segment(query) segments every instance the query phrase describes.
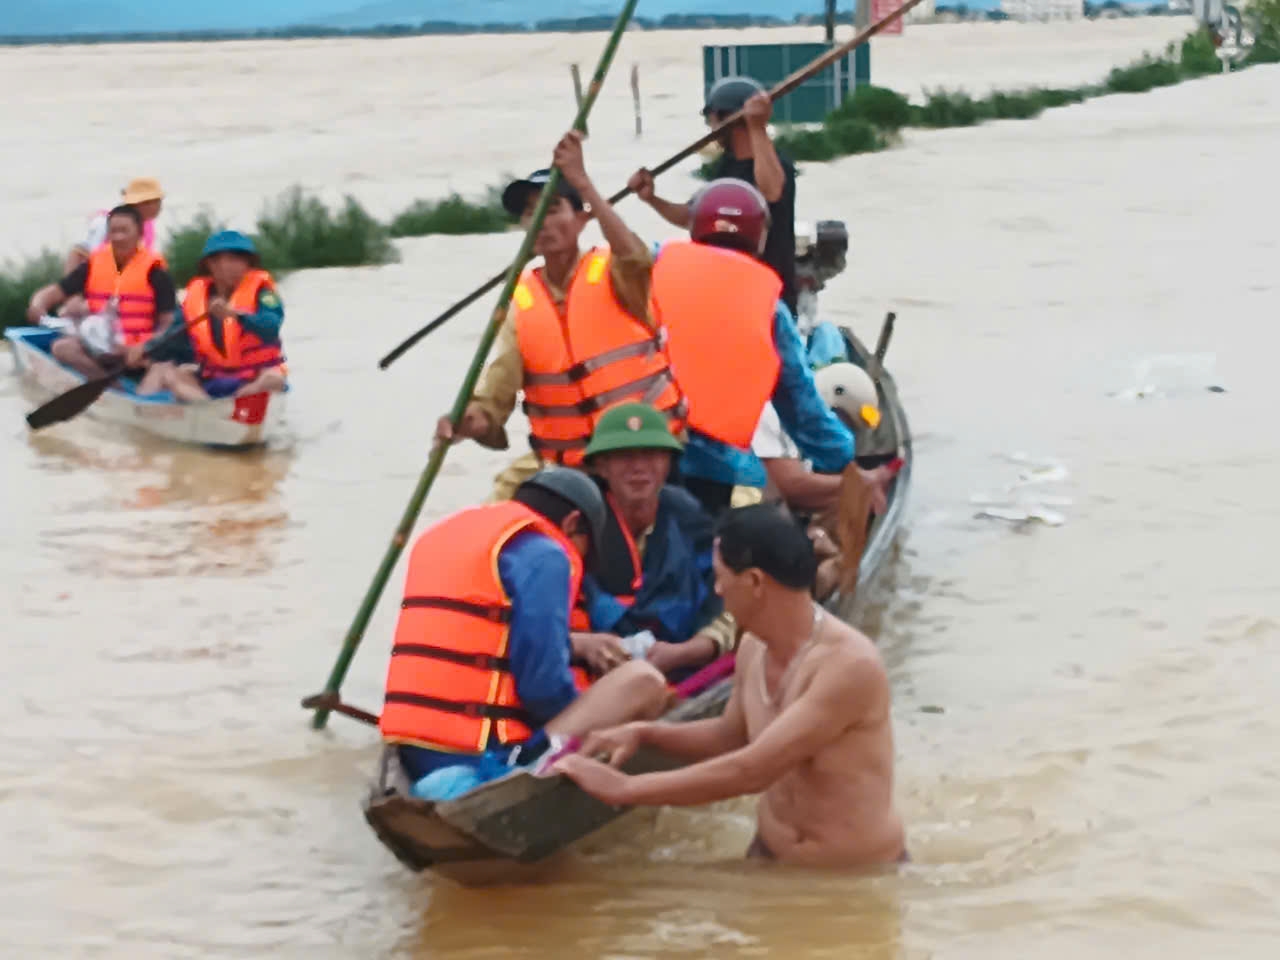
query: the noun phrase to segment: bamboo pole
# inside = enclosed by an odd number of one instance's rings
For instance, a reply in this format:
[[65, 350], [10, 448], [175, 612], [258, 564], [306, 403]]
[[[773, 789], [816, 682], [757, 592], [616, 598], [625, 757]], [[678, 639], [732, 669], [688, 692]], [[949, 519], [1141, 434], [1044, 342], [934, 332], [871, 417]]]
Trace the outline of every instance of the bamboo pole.
[[[426, 498], [439, 472], [450, 444], [437, 439], [421, 476], [367, 592], [350, 627], [322, 694], [336, 697], [379, 598], [408, 539]], [[523, 268], [532, 255], [533, 245], [561, 179], [560, 169], [553, 167], [542, 191], [520, 248], [506, 273], [506, 281], [451, 411], [451, 421], [456, 429], [472, 396], [482, 368], [508, 312], [508, 307]], [[588, 116], [597, 98], [624, 32], [637, 4], [637, 0], [625, 0], [573, 123], [575, 129], [584, 132]], [[325, 727], [329, 710], [321, 707], [314, 712], [312, 724], [316, 730]]]

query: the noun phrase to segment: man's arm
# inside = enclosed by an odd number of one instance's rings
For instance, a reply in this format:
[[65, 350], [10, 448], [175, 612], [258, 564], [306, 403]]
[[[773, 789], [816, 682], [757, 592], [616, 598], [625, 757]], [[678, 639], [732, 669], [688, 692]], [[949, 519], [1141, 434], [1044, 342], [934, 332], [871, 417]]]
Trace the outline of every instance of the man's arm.
[[496, 339], [494, 355], [482, 372], [473, 396], [456, 431], [450, 427], [448, 415], [441, 417], [437, 425], [436, 436], [447, 439], [451, 436], [468, 437], [491, 449], [507, 449], [510, 444], [504, 427], [515, 408], [518, 394], [523, 384], [523, 363], [515, 330], [515, 307], [513, 303]]
[[154, 265], [148, 273], [148, 282], [152, 289], [155, 300], [156, 317], [153, 331], [157, 334], [163, 333], [172, 323], [177, 308], [176, 289], [169, 271], [158, 265]]
[[837, 474], [854, 458], [855, 448], [853, 435], [827, 406], [817, 388], [805, 355], [804, 346], [789, 309], [780, 301], [775, 311], [774, 338], [781, 365], [772, 400], [782, 425], [805, 457], [811, 461], [815, 472]]
[[278, 343], [280, 331], [284, 318], [283, 306], [278, 294], [272, 287], [268, 286], [258, 290], [255, 313], [249, 314], [237, 314], [242, 327], [262, 339], [265, 343], [272, 344]]
[[741, 672], [735, 674], [733, 687], [728, 704], [721, 716], [698, 721], [682, 722], [655, 721], [641, 725], [641, 745], [647, 745], [679, 759], [698, 761], [735, 751], [747, 744], [747, 728], [741, 700]]
[[27, 316], [30, 323], [37, 324], [42, 316], [61, 305], [70, 297], [82, 294], [86, 285], [88, 274], [88, 264], [86, 260], [78, 265], [57, 282], [39, 289], [32, 296], [28, 304]]
[[689, 203], [674, 203], [657, 196], [654, 187], [654, 176], [646, 169], [640, 169], [628, 180], [628, 187], [640, 200], [648, 205], [669, 223], [681, 229], [687, 229], [689, 224]]
[[772, 205], [782, 199], [787, 185], [787, 175], [768, 133], [767, 125], [771, 115], [772, 103], [767, 94], [759, 93], [749, 99], [743, 108], [744, 120], [749, 136], [752, 150], [754, 179], [757, 187], [768, 202]]
[[570, 705], [577, 695], [570, 668], [569, 607], [570, 566], [562, 548], [542, 533], [527, 531], [516, 535], [501, 551], [498, 562], [500, 579], [511, 600], [512, 610], [508, 646], [508, 658], [519, 698], [538, 726], [542, 726]]
[[875, 701], [874, 690], [881, 675], [875, 662], [841, 652], [831, 654], [835, 662], [824, 664], [801, 695], [761, 732], [757, 740], [729, 753], [681, 769], [626, 778], [618, 803], [630, 805], [699, 805], [743, 795], [762, 792], [795, 767], [844, 734]]
[[802, 461], [794, 458], [772, 458], [761, 460], [770, 479], [787, 505], [808, 510], [823, 510], [834, 504], [839, 497], [842, 481], [842, 474], [819, 474], [806, 469]]

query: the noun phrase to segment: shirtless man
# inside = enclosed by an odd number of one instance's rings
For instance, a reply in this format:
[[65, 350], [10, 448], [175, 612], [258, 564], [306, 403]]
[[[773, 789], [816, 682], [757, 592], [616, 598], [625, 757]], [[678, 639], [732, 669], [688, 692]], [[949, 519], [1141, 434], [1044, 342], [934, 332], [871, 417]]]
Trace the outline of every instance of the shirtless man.
[[[636, 722], [589, 735], [580, 753], [559, 758], [553, 766], [595, 797], [614, 805], [697, 805], [760, 792], [757, 833], [747, 855], [807, 866], [858, 867], [906, 860], [903, 825], [893, 806], [893, 750], [888, 683], [879, 655], [868, 637], [823, 612], [809, 594], [816, 566], [813, 548], [803, 531], [774, 505], [762, 504], [731, 510], [720, 523], [714, 557], [717, 592], [745, 632], [739, 649], [734, 688], [724, 714], [717, 718], [685, 723]], [[643, 745], [695, 762], [678, 770], [630, 776], [616, 769]], [[605, 753], [608, 764], [591, 758]]]

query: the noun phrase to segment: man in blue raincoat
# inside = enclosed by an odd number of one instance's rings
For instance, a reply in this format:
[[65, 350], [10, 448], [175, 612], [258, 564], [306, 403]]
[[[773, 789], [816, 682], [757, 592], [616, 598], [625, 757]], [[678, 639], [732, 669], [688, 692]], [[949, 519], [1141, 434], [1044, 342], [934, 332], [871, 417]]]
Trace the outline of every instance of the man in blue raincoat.
[[735, 628], [714, 591], [711, 562], [713, 522], [697, 500], [685, 489], [667, 484], [674, 457], [681, 455], [683, 443], [671, 434], [664, 415], [646, 403], [624, 403], [603, 413], [586, 450], [587, 465], [604, 489], [608, 509], [602, 542], [592, 553], [582, 589], [593, 632], [574, 634], [574, 658], [585, 660], [597, 672], [604, 673], [631, 657], [646, 659], [670, 678], [678, 681], [732, 648]]

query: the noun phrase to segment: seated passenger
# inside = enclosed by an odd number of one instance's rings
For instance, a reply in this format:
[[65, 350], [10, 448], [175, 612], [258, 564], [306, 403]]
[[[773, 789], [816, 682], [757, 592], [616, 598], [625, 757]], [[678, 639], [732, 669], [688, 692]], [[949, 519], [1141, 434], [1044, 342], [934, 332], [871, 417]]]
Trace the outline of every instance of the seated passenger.
[[[189, 402], [283, 390], [287, 373], [279, 334], [285, 314], [271, 275], [260, 268], [258, 255], [251, 238], [230, 229], [213, 235], [206, 242], [196, 277], [189, 283], [179, 316], [187, 328], [186, 337], [171, 336], [160, 342], [155, 339], [134, 349], [128, 357], [136, 366], [155, 361], [139, 386], [139, 393], [148, 394], [168, 389], [181, 401]], [[181, 363], [193, 358], [194, 364]]]
[[553, 466], [537, 473], [517, 488], [513, 500], [464, 509], [424, 530], [412, 548], [387, 679], [380, 729], [385, 743], [398, 744], [402, 767], [415, 782], [447, 767], [472, 767], [535, 759], [551, 745], [605, 726], [659, 715], [668, 698], [665, 681], [654, 667], [642, 661], [625, 664], [579, 694], [571, 671], [570, 612], [580, 589], [584, 556], [603, 536], [605, 504], [597, 486], [585, 473]]
[[[766, 407], [753, 441], [753, 451], [764, 465], [769, 481], [763, 499], [782, 503], [809, 532], [819, 559], [816, 595], [825, 598], [840, 581], [844, 570], [857, 566], [865, 539], [866, 515], [883, 515], [887, 506], [887, 488], [894, 472], [886, 465], [867, 471], [851, 463], [841, 474], [814, 473], [785, 431], [771, 407]], [[881, 421], [875, 384], [861, 367], [849, 362], [837, 362], [818, 370], [814, 377], [816, 387], [834, 414], [854, 433], [857, 449], [867, 450], [871, 434]], [[847, 590], [853, 590], [855, 573], [843, 584]], [[842, 534], [842, 525], [850, 528]]]
[[[131, 373], [142, 365], [128, 360], [128, 348], [142, 344], [155, 333], [163, 332], [172, 320], [176, 304], [174, 284], [163, 257], [141, 245], [142, 219], [136, 208], [126, 205], [113, 208], [108, 217], [108, 241], [95, 249], [90, 258], [66, 274], [59, 282], [40, 289], [31, 297], [27, 319], [33, 324], [72, 297], [83, 296], [85, 317], [80, 318], [75, 331], [59, 337], [52, 345], [53, 357], [88, 377], [99, 377], [124, 367]], [[89, 327], [101, 327], [101, 337], [87, 336]]]
[[714, 575], [711, 565], [712, 521], [691, 494], [666, 482], [683, 445], [669, 430], [666, 417], [653, 406], [628, 402], [604, 411], [586, 448], [587, 466], [604, 481], [607, 507], [604, 532], [599, 547], [591, 556], [583, 592], [593, 632], [574, 634], [574, 653], [602, 674], [632, 656], [643, 658], [675, 681], [683, 678], [732, 648], [735, 630], [714, 590]]

